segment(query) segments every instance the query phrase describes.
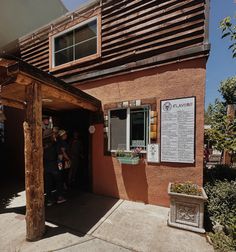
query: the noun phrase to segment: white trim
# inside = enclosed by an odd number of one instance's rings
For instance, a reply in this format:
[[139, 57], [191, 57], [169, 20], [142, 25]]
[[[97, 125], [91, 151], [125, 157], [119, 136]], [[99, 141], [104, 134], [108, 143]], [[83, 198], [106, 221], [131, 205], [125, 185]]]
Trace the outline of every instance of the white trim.
[[[89, 55], [89, 56], [97, 54], [99, 50], [98, 37], [98, 16], [95, 16], [78, 24], [71, 27], [52, 36], [51, 37], [51, 51], [52, 65], [51, 67], [54, 68], [60, 66], [62, 66], [69, 63], [70, 62], [74, 62], [83, 58], [89, 57], [87, 56], [83, 57], [79, 59], [74, 59], [74, 52], [73, 55], [73, 61], [66, 62], [66, 63], [55, 66], [55, 38], [59, 37], [64, 34], [74, 30], [78, 28], [83, 26], [84, 25], [93, 21], [96, 20], [96, 32], [97, 44], [97, 48], [96, 53]], [[57, 51], [58, 52], [62, 51], [63, 50], [67, 49], [71, 47], [75, 47], [77, 44], [82, 43], [80, 42], [76, 44], [74, 42], [73, 45], [62, 49]], [[74, 34], [73, 36], [73, 41], [74, 39]], [[95, 38], [95, 37], [96, 36], [92, 37]]]
[[[147, 149], [147, 145], [150, 144], [150, 133], [151, 125], [150, 114], [151, 107], [148, 105], [141, 105], [143, 106], [131, 107], [125, 107], [109, 109], [108, 112], [108, 151], [115, 153], [117, 150], [111, 150], [111, 143], [110, 126], [111, 128], [110, 121], [110, 112], [116, 110], [126, 109], [127, 110], [126, 127], [126, 150], [123, 151], [127, 152], [131, 152], [130, 147], [130, 110], [135, 109], [143, 108], [147, 108], [148, 118], [148, 126], [146, 129], [145, 139], [146, 141], [146, 147]], [[142, 150], [141, 153], [147, 153], [147, 150]], [[146, 118], [145, 116], [145, 120], [146, 122]]]
[[108, 150], [109, 152], [111, 147], [110, 144], [110, 137], [111, 139], [110, 134], [110, 114], [111, 110], [109, 110], [108, 113]]
[[130, 151], [130, 108], [127, 108], [127, 116], [126, 131], [126, 150], [129, 151]]

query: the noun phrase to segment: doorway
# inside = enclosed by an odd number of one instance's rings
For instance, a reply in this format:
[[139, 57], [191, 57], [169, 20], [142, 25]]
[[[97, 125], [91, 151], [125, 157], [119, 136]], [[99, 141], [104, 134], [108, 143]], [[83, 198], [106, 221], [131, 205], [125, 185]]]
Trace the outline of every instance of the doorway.
[[68, 142], [69, 146], [72, 140], [74, 132], [77, 132], [78, 134], [79, 143], [80, 147], [77, 170], [75, 174], [75, 179], [72, 186], [72, 189], [82, 191], [88, 192], [92, 192], [92, 181], [91, 154], [90, 150], [91, 146], [90, 136], [88, 131], [90, 119], [90, 112], [87, 110], [70, 110], [72, 111], [50, 112], [45, 112], [42, 114], [52, 116], [53, 126], [66, 131], [68, 136]]

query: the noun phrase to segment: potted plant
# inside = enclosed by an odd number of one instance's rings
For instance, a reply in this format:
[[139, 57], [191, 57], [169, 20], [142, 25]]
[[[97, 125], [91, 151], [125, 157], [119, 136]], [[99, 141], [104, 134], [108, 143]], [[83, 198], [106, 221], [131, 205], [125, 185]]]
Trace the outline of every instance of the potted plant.
[[171, 226], [188, 230], [201, 233], [205, 233], [205, 230], [203, 226], [204, 220], [204, 204], [207, 200], [207, 196], [203, 188], [197, 185], [190, 182], [184, 183], [169, 183], [168, 189], [168, 193], [170, 197], [170, 211], [168, 221], [168, 225]]
[[124, 152], [124, 150], [118, 150], [116, 153], [116, 157], [119, 161], [122, 164], [126, 164], [135, 165], [139, 164], [141, 152], [142, 148], [135, 148], [135, 149], [131, 151], [133, 152]]

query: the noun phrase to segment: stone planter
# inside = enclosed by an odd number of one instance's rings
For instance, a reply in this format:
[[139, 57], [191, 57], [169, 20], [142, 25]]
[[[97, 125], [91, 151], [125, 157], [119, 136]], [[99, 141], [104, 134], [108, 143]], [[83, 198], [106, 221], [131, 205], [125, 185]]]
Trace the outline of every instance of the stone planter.
[[126, 164], [135, 165], [139, 164], [139, 159], [140, 161], [139, 157], [117, 157], [117, 158], [121, 164]]
[[204, 222], [204, 204], [207, 200], [207, 196], [203, 188], [201, 188], [202, 192], [202, 196], [197, 196], [171, 192], [171, 184], [173, 183], [169, 183], [168, 189], [168, 193], [170, 197], [170, 210], [168, 222], [168, 225], [171, 226], [192, 231], [201, 233], [205, 233], [205, 230], [203, 226]]

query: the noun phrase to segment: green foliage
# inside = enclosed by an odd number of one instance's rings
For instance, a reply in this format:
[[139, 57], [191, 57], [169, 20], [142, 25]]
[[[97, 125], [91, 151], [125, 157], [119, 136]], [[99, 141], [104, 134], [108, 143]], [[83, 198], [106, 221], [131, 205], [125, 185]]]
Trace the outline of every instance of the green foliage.
[[221, 251], [235, 251], [236, 247], [236, 180], [230, 182], [225, 180], [226, 181], [215, 181], [213, 184], [209, 183], [205, 185], [205, 190], [208, 196], [208, 203], [207, 208], [210, 218], [214, 225], [221, 225], [223, 229], [219, 230], [215, 229], [215, 233], [211, 234], [213, 243], [216, 249], [218, 249]]
[[125, 154], [124, 150], [118, 150], [120, 149], [117, 150], [115, 155], [118, 157], [125, 157], [126, 153]]
[[[216, 99], [215, 104], [210, 104], [207, 110], [208, 116], [208, 122], [211, 127], [210, 129], [205, 130], [205, 138], [209, 140], [216, 149], [220, 151], [226, 150], [233, 154], [236, 150], [236, 119], [233, 120], [225, 114], [227, 114], [227, 109], [226, 102], [224, 102], [217, 100]], [[225, 85], [221, 85], [221, 89], [225, 89]], [[235, 86], [235, 90], [236, 88], [236, 80], [234, 84]], [[224, 92], [227, 93], [226, 89]]]
[[224, 226], [233, 228], [235, 232], [236, 230], [236, 181], [231, 181], [231, 182], [224, 180], [226, 181], [217, 181], [212, 184], [208, 183], [205, 187], [206, 192], [208, 196], [208, 204], [207, 208], [213, 222], [218, 223]]
[[198, 185], [194, 184], [191, 182], [187, 182], [183, 183], [173, 183], [171, 186], [171, 192], [187, 194], [187, 195], [191, 195], [200, 196], [202, 195], [202, 191], [201, 189]]
[[[222, 31], [222, 38], [224, 38], [228, 37], [230, 39], [231, 43], [229, 47], [232, 51], [232, 56], [235, 57], [236, 57], [236, 24], [233, 24], [232, 18], [229, 16], [227, 17], [225, 17], [220, 23], [220, 27]], [[235, 18], [236, 20], [236, 17]]]
[[205, 180], [206, 181], [209, 183], [213, 183], [214, 181], [219, 180], [223, 181], [225, 180], [229, 181], [236, 180], [236, 169], [229, 166], [230, 165], [219, 164], [217, 165], [216, 165], [210, 169], [206, 169], [204, 174]]
[[229, 78], [224, 81], [221, 82], [220, 86], [219, 91], [223, 97], [227, 104], [232, 104], [236, 102], [235, 98], [236, 94], [236, 76]]
[[211, 233], [209, 235], [211, 239], [215, 250], [221, 252], [231, 252], [235, 251], [236, 246], [236, 242], [233, 238], [226, 235], [225, 234], [222, 230], [221, 232]]

